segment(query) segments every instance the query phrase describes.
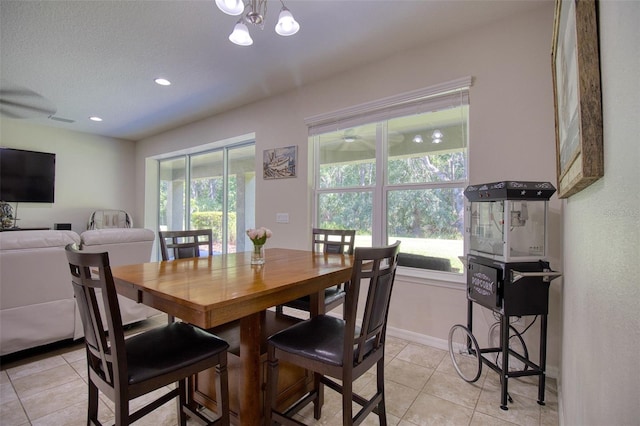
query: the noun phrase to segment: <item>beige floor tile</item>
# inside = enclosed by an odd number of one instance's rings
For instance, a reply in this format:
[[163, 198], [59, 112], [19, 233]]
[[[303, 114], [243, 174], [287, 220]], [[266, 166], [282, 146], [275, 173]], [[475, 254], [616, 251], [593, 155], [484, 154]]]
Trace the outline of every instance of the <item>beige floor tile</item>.
[[[507, 412], [500, 409], [500, 384], [498, 374], [483, 365], [483, 374], [475, 384], [469, 384], [461, 379], [453, 367], [448, 352], [396, 338], [388, 338], [386, 343], [385, 364], [387, 420], [389, 425], [405, 426], [461, 424], [475, 426], [507, 426], [515, 424], [522, 426], [557, 426], [559, 422], [556, 381], [548, 377], [545, 393], [546, 406], [537, 405], [537, 377], [513, 378], [509, 380], [509, 390], [514, 398]], [[86, 421], [86, 363], [84, 345], [77, 344], [14, 362], [0, 372], [0, 425], [7, 426], [85, 425]], [[298, 418], [308, 425], [340, 426], [342, 422], [341, 396], [326, 388], [322, 419], [314, 421], [312, 404], [302, 410]], [[175, 399], [139, 421], [136, 425], [161, 425], [172, 426], [178, 424]], [[365, 374], [354, 383], [354, 391], [366, 397], [375, 393], [375, 368]], [[99, 415], [101, 422], [113, 424], [113, 403], [101, 394]], [[161, 315], [127, 331], [129, 335], [145, 328], [166, 323], [166, 316]], [[371, 414], [362, 423], [366, 426], [379, 424], [378, 416]], [[140, 397], [131, 404], [135, 409], [155, 395]], [[354, 412], [360, 407], [354, 403]], [[189, 426], [197, 424], [190, 420]]]
[[462, 425], [467, 426], [472, 418], [473, 410], [425, 393], [420, 393], [403, 418], [411, 424], [420, 426], [433, 425]]
[[473, 415], [470, 426], [514, 426], [515, 423], [508, 422], [476, 411]]
[[85, 359], [82, 360], [79, 360], [71, 362], [70, 361], [70, 365], [83, 380], [87, 381], [88, 379], [88, 367]]
[[397, 338], [391, 337], [387, 337], [385, 344], [385, 357], [387, 361], [397, 356], [397, 354], [401, 352], [407, 345], [407, 341]]
[[515, 397], [513, 403], [508, 403], [508, 410], [502, 410], [500, 407], [501, 395], [499, 390], [495, 390], [491, 388], [484, 388], [480, 395], [476, 409], [476, 411], [504, 420], [524, 426], [532, 426], [540, 424], [540, 408], [535, 399], [531, 399], [521, 396]]
[[70, 364], [77, 361], [86, 361], [86, 350], [84, 345], [83, 344], [80, 348], [64, 353], [61, 356]]
[[3, 426], [14, 426], [27, 425], [29, 424], [27, 416], [23, 409], [21, 404], [19, 400], [15, 399], [16, 400], [6, 401], [6, 403], [3, 399], [1, 404], [0, 402], [0, 424]]
[[436, 369], [443, 359], [447, 352], [443, 350], [417, 344], [409, 343], [396, 357], [396, 358], [432, 369]]
[[13, 380], [14, 389], [20, 398], [25, 398], [29, 396], [34, 395], [47, 390], [55, 388], [66, 383], [71, 382], [79, 378], [78, 374], [74, 371], [72, 367], [65, 362], [65, 364]]
[[545, 405], [540, 407], [540, 426], [557, 426], [559, 423], [558, 402], [546, 402]]
[[42, 392], [22, 398], [23, 406], [29, 418], [33, 420], [45, 416], [50, 413], [58, 411], [78, 403], [87, 401], [87, 385], [79, 376], [77, 379], [63, 384], [57, 387], [48, 389]]
[[66, 362], [62, 356], [54, 356], [8, 369], [6, 371], [11, 380], [15, 380], [34, 374], [38, 373], [57, 367], [66, 365]]
[[3, 403], [15, 401], [18, 401], [19, 399], [10, 381], [6, 380], [8, 381], [0, 383], [0, 402]]
[[[512, 378], [508, 379], [508, 391], [512, 398], [517, 398], [519, 395], [529, 399], [538, 400], [538, 376], [528, 376], [530, 377]], [[500, 378], [497, 373], [491, 371], [484, 383], [484, 388], [497, 391], [501, 390]], [[557, 402], [557, 391], [549, 386], [545, 386], [544, 400], [547, 402]]]
[[434, 372], [434, 370], [430, 368], [420, 366], [410, 362], [397, 358], [395, 358], [385, 365], [385, 377], [386, 379], [412, 388], [417, 390], [421, 390]]
[[469, 408], [474, 409], [480, 395], [482, 388], [478, 385], [474, 383], [468, 383], [453, 375], [442, 373], [436, 371], [431, 377], [422, 390], [423, 392]]
[[[410, 387], [387, 380], [385, 382], [385, 400], [386, 410], [388, 414], [401, 418], [402, 418], [418, 395], [419, 391]], [[366, 395], [368, 397], [372, 396], [375, 391], [375, 383], [372, 383]]]
[[[47, 415], [31, 422], [31, 426], [85, 426], [87, 419], [87, 409], [86, 402], [80, 402], [73, 405]], [[113, 414], [104, 404], [100, 404], [98, 415], [100, 422], [107, 425], [109, 424], [113, 424], [114, 420]]]

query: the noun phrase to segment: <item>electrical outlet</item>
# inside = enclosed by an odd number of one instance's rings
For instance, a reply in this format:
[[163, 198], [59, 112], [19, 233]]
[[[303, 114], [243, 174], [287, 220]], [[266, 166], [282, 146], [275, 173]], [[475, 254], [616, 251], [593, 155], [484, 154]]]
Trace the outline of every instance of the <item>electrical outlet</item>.
[[276, 223], [289, 223], [289, 214], [287, 213], [277, 213], [276, 216]]

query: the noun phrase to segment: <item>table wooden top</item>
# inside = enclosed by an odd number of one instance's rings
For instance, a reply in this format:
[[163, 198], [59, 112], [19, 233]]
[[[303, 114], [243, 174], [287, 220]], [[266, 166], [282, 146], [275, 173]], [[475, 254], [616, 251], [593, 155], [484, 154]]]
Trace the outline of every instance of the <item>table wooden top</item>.
[[272, 248], [265, 250], [266, 263], [262, 265], [250, 265], [251, 253], [245, 252], [223, 255], [121, 266], [111, 268], [119, 292], [128, 297], [204, 328], [211, 328], [246, 316], [349, 280], [352, 267], [352, 257], [347, 255], [328, 255], [309, 251]]

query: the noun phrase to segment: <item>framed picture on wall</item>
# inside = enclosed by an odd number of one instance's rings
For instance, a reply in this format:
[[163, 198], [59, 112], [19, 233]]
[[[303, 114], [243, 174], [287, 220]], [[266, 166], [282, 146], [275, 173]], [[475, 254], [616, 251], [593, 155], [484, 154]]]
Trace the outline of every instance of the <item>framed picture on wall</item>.
[[552, 69], [554, 94], [558, 193], [559, 198], [566, 198], [580, 191], [604, 175], [600, 74], [597, 21], [596, 16], [596, 5], [594, 0], [556, 0], [552, 53]]
[[291, 146], [287, 147], [265, 150], [263, 152], [263, 179], [275, 179], [296, 177], [297, 161], [297, 146]]

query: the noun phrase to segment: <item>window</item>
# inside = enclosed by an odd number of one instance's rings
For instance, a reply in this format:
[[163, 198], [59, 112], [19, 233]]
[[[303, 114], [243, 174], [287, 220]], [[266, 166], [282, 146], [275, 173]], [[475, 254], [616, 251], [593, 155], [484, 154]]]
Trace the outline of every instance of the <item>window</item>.
[[213, 229], [214, 253], [229, 253], [245, 251], [245, 231], [253, 226], [255, 207], [255, 143], [229, 146], [205, 152], [190, 154], [159, 161], [159, 225], [161, 230]]
[[460, 87], [443, 92], [418, 95], [398, 103], [395, 99], [384, 101], [385, 105], [364, 107], [360, 106], [340, 114], [335, 112], [331, 118], [317, 117], [308, 121], [314, 155], [315, 227], [357, 229], [356, 246], [369, 246], [402, 240], [399, 266], [461, 274], [463, 270], [460, 258], [464, 253], [464, 190], [468, 181], [468, 92], [470, 80], [460, 83]]

